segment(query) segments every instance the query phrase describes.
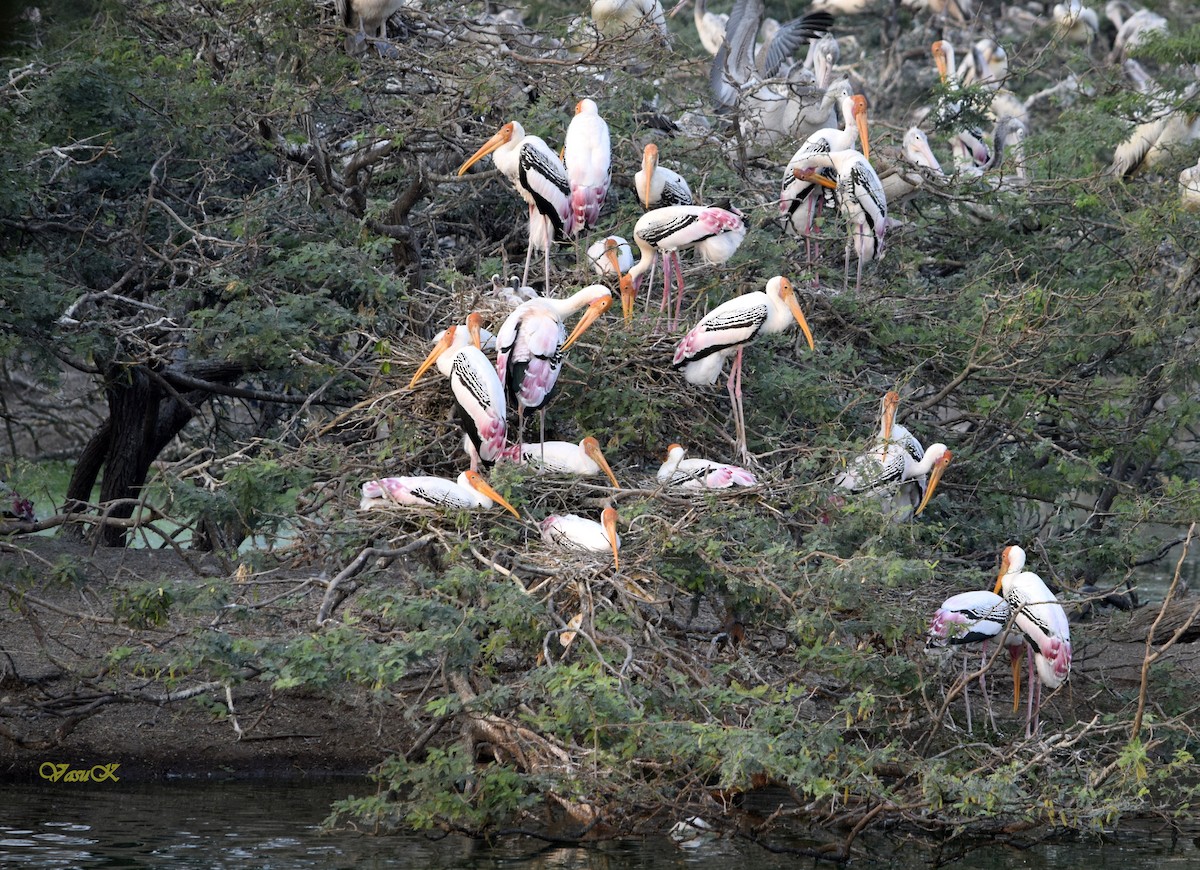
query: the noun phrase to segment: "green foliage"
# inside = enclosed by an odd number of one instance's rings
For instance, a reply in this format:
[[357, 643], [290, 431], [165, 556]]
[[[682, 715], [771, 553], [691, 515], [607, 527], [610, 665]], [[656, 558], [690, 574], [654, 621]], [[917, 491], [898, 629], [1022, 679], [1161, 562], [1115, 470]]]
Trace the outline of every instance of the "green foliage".
[[114, 594], [113, 610], [116, 617], [133, 628], [144, 628], [163, 625], [167, 622], [174, 599], [171, 591], [161, 585], [145, 584], [117, 590]]

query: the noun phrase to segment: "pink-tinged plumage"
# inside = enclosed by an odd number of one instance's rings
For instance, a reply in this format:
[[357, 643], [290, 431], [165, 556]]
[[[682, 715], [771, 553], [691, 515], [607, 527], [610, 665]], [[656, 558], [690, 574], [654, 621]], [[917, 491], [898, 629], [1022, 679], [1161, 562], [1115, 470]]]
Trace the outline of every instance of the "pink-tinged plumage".
[[388, 477], [362, 483], [360, 509], [364, 510], [395, 506], [409, 506], [475, 510], [489, 510], [496, 506], [502, 507], [519, 518], [518, 512], [475, 471], [464, 471], [454, 481], [434, 476], [416, 476]]
[[574, 213], [572, 209], [570, 185], [566, 168], [560, 158], [539, 136], [527, 135], [519, 122], [511, 121], [506, 124], [458, 168], [458, 175], [463, 175], [471, 165], [490, 154], [497, 168], [511, 183], [528, 205], [530, 241], [522, 284], [528, 284], [529, 263], [534, 249], [545, 251], [545, 267], [547, 281], [549, 276], [549, 247], [555, 239], [566, 237], [574, 233]]
[[740, 378], [743, 347], [758, 336], [783, 330], [794, 320], [799, 324], [811, 349], [814, 345], [810, 329], [795, 297], [791, 282], [783, 276], [777, 276], [767, 281], [766, 290], [748, 293], [727, 301], [711, 311], [685, 335], [676, 348], [672, 363], [673, 368], [683, 368], [686, 380], [693, 384], [713, 384], [719, 378], [725, 357], [735, 355], [729, 378], [729, 391], [734, 413], [739, 455], [748, 460]]
[[[1026, 554], [1020, 546], [1010, 546], [1003, 551], [1000, 572], [993, 591], [1003, 594], [1013, 614], [1013, 622], [1031, 648], [1030, 679], [1035, 668], [1039, 681], [1031, 690], [1027, 715], [1027, 737], [1036, 727], [1036, 711], [1040, 704], [1040, 692], [1042, 684], [1055, 690], [1069, 678], [1072, 659], [1069, 625], [1065, 611], [1037, 573], [1024, 570]], [[1014, 708], [1018, 700], [1014, 695]], [[1019, 685], [1014, 674], [1014, 682]]]
[[[496, 373], [508, 399], [517, 405], [522, 416], [525, 409], [540, 410], [545, 406], [556, 384], [563, 359], [563, 352], [612, 304], [611, 290], [603, 285], [589, 285], [566, 299], [539, 297], [521, 304], [509, 315], [497, 333], [497, 348]], [[570, 336], [566, 334], [564, 319], [583, 308], [588, 309]]]
[[669, 310], [670, 283], [673, 263], [679, 294], [673, 318], [678, 319], [681, 310], [684, 285], [678, 254], [681, 249], [692, 248], [698, 251], [705, 263], [720, 264], [731, 258], [745, 238], [746, 228], [741, 211], [713, 206], [678, 205], [654, 209], [643, 214], [635, 224], [634, 241], [640, 250], [640, 259], [621, 279], [622, 304], [626, 320], [630, 320], [634, 300], [643, 274], [650, 269], [657, 254], [663, 254], [664, 295], [661, 308]]
[[[810, 135], [788, 162], [782, 183], [779, 209], [785, 220], [785, 228], [801, 235], [811, 235], [818, 204], [824, 199], [826, 189], [814, 181], [798, 178], [793, 170], [810, 168], [805, 159], [810, 155], [852, 149], [861, 141], [865, 154], [869, 157], [869, 140], [867, 130], [866, 99], [860, 95], [854, 95], [846, 82], [838, 103], [843, 119], [843, 128], [823, 128]], [[828, 168], [822, 171], [825, 176], [836, 183], [836, 173]]]
[[702, 488], [711, 489], [719, 489], [737, 486], [746, 487], [755, 485], [758, 481], [753, 473], [743, 467], [697, 458], [686, 458], [686, 450], [680, 444], [670, 444], [667, 457], [657, 472], [657, 480], [665, 485], [678, 486], [694, 489]]
[[568, 126], [565, 139], [564, 160], [569, 183], [573, 233], [597, 224], [600, 212], [606, 198], [611, 179], [611, 150], [608, 124], [599, 115], [596, 103], [590, 99], [583, 99], [576, 105], [576, 113]]

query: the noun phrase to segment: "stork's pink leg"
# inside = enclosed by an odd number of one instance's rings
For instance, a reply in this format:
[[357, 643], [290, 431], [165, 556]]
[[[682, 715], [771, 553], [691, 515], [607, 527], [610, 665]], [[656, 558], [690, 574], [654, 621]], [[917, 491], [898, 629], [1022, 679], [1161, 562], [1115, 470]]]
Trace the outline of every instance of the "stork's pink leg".
[[736, 449], [740, 458], [745, 462], [749, 461], [742, 400], [741, 377], [742, 366], [743, 348], [739, 346], [731, 370], [729, 380], [729, 389], [734, 415], [736, 434]]
[[678, 294], [674, 316], [674, 320], [669, 324], [668, 331], [673, 331], [677, 328], [681, 315], [682, 302], [684, 295], [684, 280], [682, 274], [682, 268], [678, 253], [677, 251], [670, 254], [674, 261], [674, 272], [677, 286]]
[[1027, 659], [1027, 671], [1028, 693], [1027, 701], [1026, 738], [1031, 737], [1031, 728], [1034, 709], [1034, 695], [1036, 691], [1040, 686], [1040, 680], [1035, 678], [1034, 665], [1034, 649], [1030, 644]]

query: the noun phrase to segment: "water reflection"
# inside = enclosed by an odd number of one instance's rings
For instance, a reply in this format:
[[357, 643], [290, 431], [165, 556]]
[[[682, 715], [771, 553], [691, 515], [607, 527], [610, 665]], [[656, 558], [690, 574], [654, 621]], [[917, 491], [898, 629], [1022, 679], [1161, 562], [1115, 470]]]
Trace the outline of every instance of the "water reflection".
[[[768, 870], [815, 866], [813, 860], [775, 854], [748, 842], [721, 840], [690, 850], [681, 850], [665, 838], [602, 843], [588, 848], [562, 848], [527, 839], [507, 839], [497, 848], [458, 836], [437, 840], [421, 836], [368, 837], [351, 832], [321, 833], [320, 828], [332, 801], [373, 790], [363, 779], [268, 784], [259, 782], [116, 784], [94, 787], [44, 783], [3, 786], [0, 816], [0, 867], [35, 868], [163, 867], [168, 868], [542, 868], [560, 870], [647, 868], [725, 868], [740, 865]], [[1200, 850], [1190, 841], [1152, 835], [1126, 838], [1119, 844], [1094, 842], [1040, 845], [1025, 851], [996, 845], [944, 866], [999, 870], [1020, 867], [1070, 868], [1084, 866], [1092, 870], [1172, 870], [1200, 866]], [[900, 841], [881, 838], [876, 844], [860, 841], [869, 853], [854, 866], [928, 868], [930, 856]]]

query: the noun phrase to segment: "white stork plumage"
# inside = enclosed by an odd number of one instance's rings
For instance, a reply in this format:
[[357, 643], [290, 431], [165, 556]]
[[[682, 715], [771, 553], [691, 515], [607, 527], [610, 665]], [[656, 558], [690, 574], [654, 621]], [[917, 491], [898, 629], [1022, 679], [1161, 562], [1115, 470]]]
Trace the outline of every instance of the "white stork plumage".
[[[1012, 613], [1012, 621], [1029, 645], [1031, 653], [1028, 665], [1029, 678], [1031, 682], [1026, 721], [1026, 737], [1036, 731], [1042, 685], [1055, 690], [1069, 678], [1072, 659], [1069, 625], [1065, 611], [1041, 578], [1035, 572], [1025, 571], [1026, 554], [1021, 546], [1006, 547], [1002, 554], [1000, 572], [993, 591], [1002, 594]], [[1019, 673], [1014, 663], [1014, 711], [1019, 699]], [[1032, 683], [1035, 669], [1038, 679], [1036, 684]]]
[[572, 232], [577, 233], [583, 229], [596, 225], [611, 182], [611, 145], [608, 125], [599, 114], [597, 105], [593, 100], [585, 98], [577, 103], [574, 116], [567, 128], [563, 156], [569, 184], [572, 215]]
[[[861, 141], [865, 157], [870, 155], [867, 121], [866, 97], [853, 94], [848, 83], [844, 83], [844, 89], [840, 94], [838, 103], [843, 119], [842, 128], [823, 128], [809, 136], [787, 163], [781, 188], [779, 207], [784, 223], [784, 229], [806, 237], [811, 234], [818, 206], [824, 199], [827, 190], [815, 182], [802, 180], [795, 175], [794, 170], [809, 168], [806, 160], [809, 155], [852, 149]], [[825, 169], [821, 172], [836, 182], [836, 173], [831, 169]]]
[[546, 543], [564, 549], [595, 552], [612, 551], [615, 569], [619, 570], [619, 551], [621, 543], [617, 530], [618, 514], [613, 507], [605, 507], [601, 514], [601, 521], [597, 522], [572, 514], [547, 516], [540, 524], [541, 534]]
[[1200, 161], [1196, 164], [1181, 171], [1178, 178], [1181, 204], [1184, 210], [1192, 212], [1200, 211]]
[[[882, 447], [877, 443], [866, 452], [854, 458], [835, 479], [835, 485], [856, 494], [885, 498], [884, 508], [898, 519], [915, 518], [925, 509], [952, 457], [951, 451], [941, 442], [930, 445], [920, 461], [894, 440]], [[902, 505], [898, 510], [890, 502], [891, 497], [909, 482], [916, 483], [920, 502], [913, 507], [910, 500], [908, 506], [913, 509], [910, 517]], [[921, 483], [926, 482], [921, 493]]]
[[472, 471], [477, 471], [481, 463], [490, 466], [505, 455], [507, 430], [504, 389], [494, 367], [480, 348], [480, 318], [474, 312], [467, 320], [471, 343], [451, 350], [451, 345], [457, 342], [458, 328], [448, 329], [419, 367], [409, 384], [409, 388], [414, 387], [422, 375], [445, 355], [449, 356], [447, 371], [457, 408], [456, 416], [465, 433], [464, 446], [470, 458]]
[[738, 456], [748, 461], [741, 383], [743, 348], [760, 335], [780, 332], [794, 321], [798, 323], [811, 350], [815, 347], [807, 321], [796, 299], [791, 282], [783, 276], [775, 276], [768, 281], [765, 290], [748, 293], [722, 303], [706, 315], [684, 337], [675, 349], [671, 367], [684, 370], [685, 379], [693, 385], [714, 384], [719, 379], [726, 357], [733, 356], [728, 385], [735, 423]]
[[1189, 113], [1177, 107], [1181, 100], [1190, 100], [1197, 93], [1197, 86], [1194, 82], [1181, 93], [1162, 89], [1135, 60], [1127, 60], [1124, 64], [1125, 70], [1143, 92], [1150, 96], [1151, 117], [1135, 126], [1128, 137], [1116, 147], [1112, 162], [1106, 171], [1113, 176], [1125, 178], [1131, 177], [1143, 169], [1153, 168], [1162, 162], [1185, 143], [1200, 137], [1200, 114]]
[[[860, 285], [864, 261], [882, 259], [884, 252], [884, 241], [887, 224], [887, 201], [880, 178], [866, 157], [857, 151], [849, 149], [825, 154], [818, 153], [810, 154], [806, 159], [809, 168], [792, 170], [801, 180], [812, 180], [822, 186], [836, 191], [839, 210], [846, 221], [849, 229], [845, 258], [846, 279], [848, 284], [849, 254], [852, 244], [857, 256], [856, 290]], [[822, 167], [832, 167], [838, 176], [835, 183], [815, 172]]]
[[587, 256], [597, 274], [604, 278], [608, 276], [613, 276], [619, 281], [620, 277], [632, 267], [634, 261], [630, 244], [621, 236], [608, 236], [591, 244], [587, 250]]
[[667, 486], [675, 486], [692, 489], [719, 489], [737, 486], [746, 487], [756, 485], [757, 479], [753, 473], [742, 467], [699, 458], [688, 458], [684, 447], [676, 442], [669, 446], [666, 458], [658, 470], [656, 477], [659, 482]]
[[1142, 43], [1153, 33], [1167, 33], [1169, 21], [1157, 13], [1145, 8], [1135, 10], [1126, 0], [1110, 0], [1105, 6], [1105, 14], [1117, 29], [1112, 49], [1107, 58], [1107, 62], [1116, 63], [1125, 60], [1133, 49]]
[[604, 473], [616, 488], [621, 488], [595, 437], [589, 436], [576, 443], [563, 441], [551, 441], [521, 444], [514, 457], [516, 461], [529, 464], [545, 472], [592, 477]]
[[365, 510], [399, 505], [472, 510], [489, 510], [498, 505], [519, 518], [519, 512], [476, 471], [464, 471], [454, 480], [432, 476], [406, 476], [381, 478], [362, 483], [360, 509]]
[[742, 213], [732, 207], [728, 209], [715, 206], [678, 205], [654, 209], [643, 214], [635, 224], [634, 241], [639, 248], [640, 259], [620, 280], [622, 308], [627, 323], [632, 315], [633, 305], [642, 275], [651, 267], [657, 254], [662, 253], [664, 288], [661, 309], [666, 309], [670, 318], [670, 300], [671, 274], [675, 274], [679, 293], [670, 328], [678, 318], [681, 310], [684, 284], [678, 252], [686, 248], [697, 249], [705, 263], [718, 264], [726, 262], [736, 251], [745, 237], [746, 229]]
[[[960, 168], [971, 165], [980, 166], [986, 163], [990, 157], [983, 132], [974, 126], [956, 125], [963, 112], [962, 101], [944, 97], [934, 108], [933, 112], [939, 124], [952, 126], [956, 130], [951, 140], [956, 166]], [[955, 65], [955, 53], [953, 45], [948, 40], [936, 40], [930, 48], [942, 83], [951, 95], [961, 90]]]
[[[497, 333], [497, 357], [495, 369], [508, 400], [517, 406], [521, 424], [525, 410], [541, 410], [544, 441], [544, 408], [556, 384], [565, 351], [612, 305], [612, 291], [603, 285], [595, 284], [583, 288], [565, 299], [540, 297], [521, 304], [508, 316]], [[582, 309], [586, 310], [569, 337], [566, 332], [564, 319]]]
[[1095, 10], [1089, 7], [1083, 6], [1080, 0], [1070, 0], [1066, 3], [1059, 2], [1053, 7], [1052, 14], [1059, 37], [1068, 42], [1084, 45], [1091, 45], [1099, 32], [1099, 19]]
[[602, 36], [615, 38], [624, 37], [639, 43], [654, 41], [666, 44], [670, 36], [663, 9], [659, 0], [591, 0], [590, 5], [591, 18], [597, 30]]
[[666, 206], [681, 205], [692, 205], [694, 201], [688, 182], [677, 172], [659, 164], [659, 149], [655, 143], [647, 143], [644, 148], [641, 168], [634, 176], [635, 191], [645, 211]]
[[[934, 614], [926, 634], [926, 650], [977, 644], [981, 647], [980, 675], [979, 680], [989, 717], [992, 713], [986, 687], [984, 670], [988, 660], [988, 644], [994, 640], [1007, 647], [1012, 662], [1018, 662], [1025, 642], [1018, 634], [1005, 631], [1010, 611], [1008, 604], [999, 595], [987, 590], [977, 590], [956, 594], [945, 600]], [[963, 690], [968, 732], [972, 731], [969, 695], [969, 686], [964, 684]], [[964, 658], [964, 680], [967, 674], [968, 658]]]
[[490, 154], [496, 166], [527, 203], [529, 214], [529, 242], [522, 284], [528, 284], [529, 269], [532, 253], [536, 249], [544, 251], [545, 280], [549, 286], [549, 249], [556, 238], [562, 238], [574, 233], [574, 215], [571, 205], [571, 190], [566, 168], [558, 155], [539, 136], [527, 135], [519, 122], [509, 121], [458, 168], [457, 174], [461, 176], [475, 163]]
[[398, 58], [400, 53], [386, 38], [386, 22], [393, 14], [410, 4], [410, 0], [335, 0], [335, 7], [342, 24], [352, 32], [345, 39], [346, 52], [352, 56], [360, 54], [366, 50], [368, 43], [373, 44], [381, 57]]

